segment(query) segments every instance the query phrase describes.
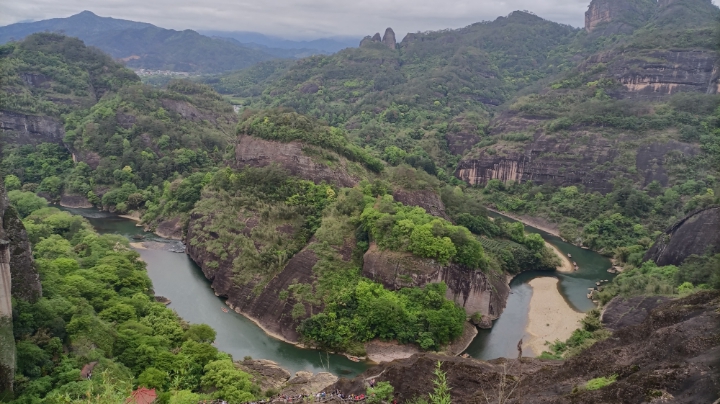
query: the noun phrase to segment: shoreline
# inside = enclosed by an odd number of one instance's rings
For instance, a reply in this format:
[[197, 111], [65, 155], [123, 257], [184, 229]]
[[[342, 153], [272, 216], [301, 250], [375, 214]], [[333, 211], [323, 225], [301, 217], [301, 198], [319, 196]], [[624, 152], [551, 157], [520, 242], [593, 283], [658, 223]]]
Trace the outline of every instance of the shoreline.
[[573, 264], [566, 255], [565, 255], [554, 245], [546, 241], [545, 240], [546, 247], [550, 248], [558, 257], [561, 261], [561, 266], [556, 267], [556, 271], [566, 273], [571, 273], [576, 271]]
[[559, 233], [559, 230], [556, 225], [543, 218], [528, 216], [519, 216], [511, 213], [505, 212], [500, 211], [486, 206], [486, 209], [493, 212], [510, 218], [518, 221], [524, 224], [535, 228], [545, 232], [554, 236], [562, 238]]
[[579, 322], [586, 314], [574, 310], [558, 291], [559, 280], [554, 277], [539, 277], [531, 280], [528, 284], [532, 289], [532, 296], [530, 302], [528, 314], [528, 322], [525, 329], [526, 335], [530, 337], [523, 345], [523, 349], [530, 349], [534, 356], [538, 356], [547, 349], [545, 342], [566, 341], [579, 326]]

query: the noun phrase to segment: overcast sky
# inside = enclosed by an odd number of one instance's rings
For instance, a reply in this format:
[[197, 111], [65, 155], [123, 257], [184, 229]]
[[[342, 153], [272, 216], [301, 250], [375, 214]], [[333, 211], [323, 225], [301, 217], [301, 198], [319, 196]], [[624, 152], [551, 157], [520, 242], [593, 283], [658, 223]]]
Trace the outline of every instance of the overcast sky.
[[[251, 31], [291, 38], [315, 38], [336, 35], [365, 36], [392, 26], [400, 40], [408, 32], [462, 27], [478, 21], [491, 20], [516, 10], [528, 10], [546, 19], [579, 27], [584, 24], [584, 15], [590, 0], [434, 0], [202, 0], [0, 0], [0, 26], [18, 22], [69, 16], [88, 9], [101, 16], [107, 16], [151, 23], [166, 28], [204, 30]], [[712, 0], [716, 5], [720, 0]]]

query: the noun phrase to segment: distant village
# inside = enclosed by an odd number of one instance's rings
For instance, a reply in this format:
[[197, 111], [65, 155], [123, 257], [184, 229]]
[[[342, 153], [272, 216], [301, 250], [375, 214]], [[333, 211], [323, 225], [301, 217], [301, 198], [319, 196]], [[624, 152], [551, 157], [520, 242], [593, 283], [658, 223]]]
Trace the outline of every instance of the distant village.
[[181, 72], [166, 70], [139, 69], [134, 69], [134, 72], [139, 76], [168, 76], [187, 77], [194, 76], [187, 72]]

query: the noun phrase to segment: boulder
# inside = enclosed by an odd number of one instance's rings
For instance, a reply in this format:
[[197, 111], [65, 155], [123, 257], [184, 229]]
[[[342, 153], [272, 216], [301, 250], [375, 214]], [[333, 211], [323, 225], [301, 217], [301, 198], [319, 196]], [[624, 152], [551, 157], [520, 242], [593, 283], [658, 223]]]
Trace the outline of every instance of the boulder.
[[659, 266], [672, 265], [680, 265], [691, 255], [702, 255], [708, 253], [713, 254], [720, 253], [720, 207], [716, 206], [693, 212], [670, 227], [658, 237], [653, 245], [646, 253], [643, 259], [653, 261]]

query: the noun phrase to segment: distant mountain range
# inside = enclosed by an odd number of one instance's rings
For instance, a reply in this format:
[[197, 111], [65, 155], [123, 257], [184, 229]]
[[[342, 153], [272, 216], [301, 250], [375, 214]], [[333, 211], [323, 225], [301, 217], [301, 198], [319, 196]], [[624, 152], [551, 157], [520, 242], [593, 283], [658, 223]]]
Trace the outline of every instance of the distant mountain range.
[[301, 41], [291, 40], [275, 37], [253, 32], [233, 31], [234, 32], [216, 31], [198, 31], [202, 34], [213, 37], [231, 38], [249, 47], [260, 45], [265, 48], [290, 49], [307, 49], [319, 51], [322, 53], [334, 53], [346, 48], [353, 47], [357, 47], [362, 37], [339, 36], [306, 41]]
[[132, 68], [197, 73], [214, 73], [242, 69], [263, 61], [280, 58], [292, 59], [310, 56], [314, 54], [328, 54], [349, 46], [357, 46], [359, 39], [338, 37], [311, 41], [291, 41], [256, 33], [208, 31], [204, 35], [192, 30], [179, 31], [161, 28], [147, 23], [98, 16], [89, 10], [72, 16], [27, 23], [18, 23], [0, 27], [0, 44], [22, 39], [35, 32], [54, 32], [76, 37], [88, 44], [99, 48]]

